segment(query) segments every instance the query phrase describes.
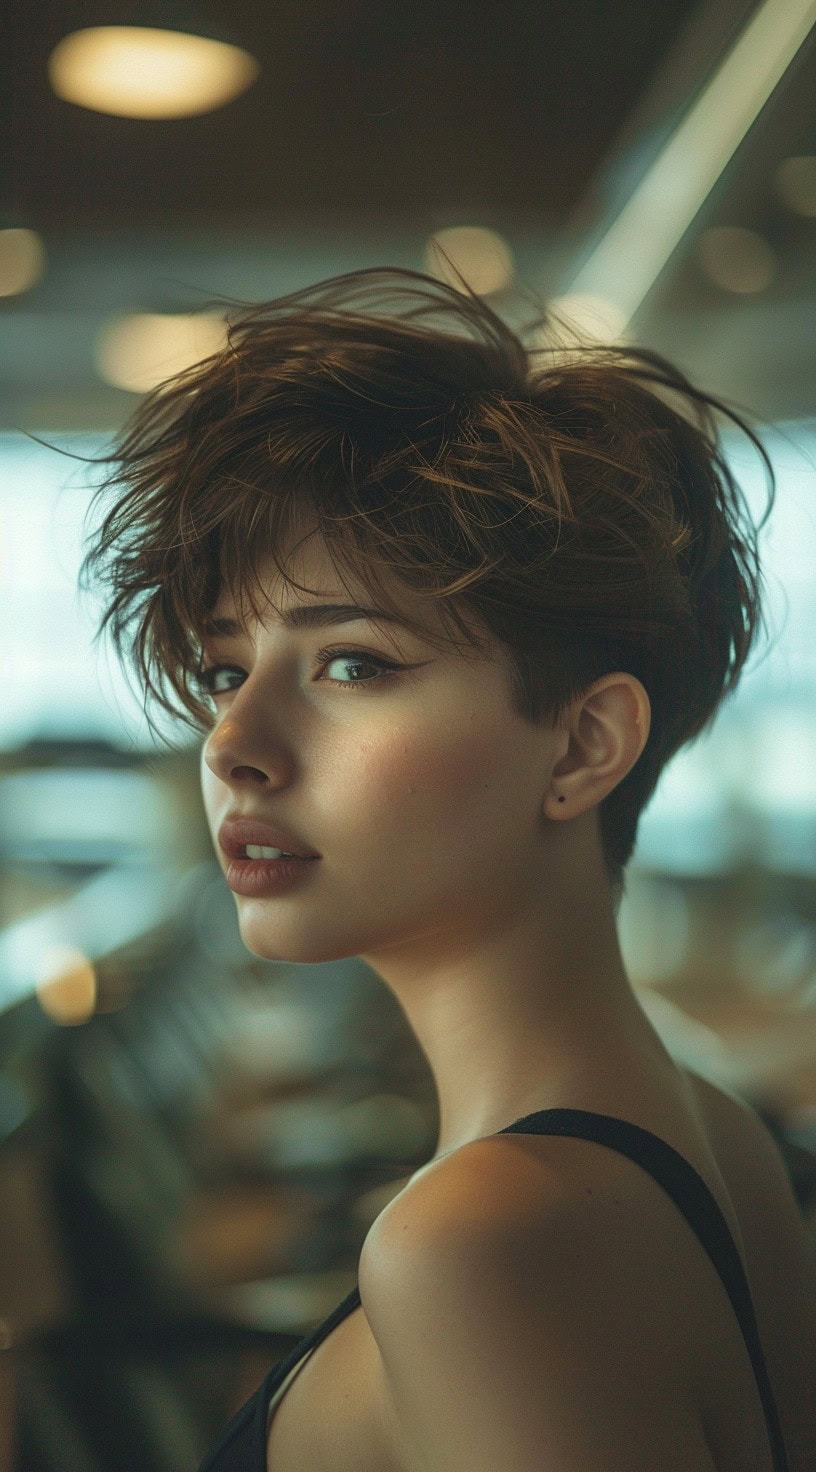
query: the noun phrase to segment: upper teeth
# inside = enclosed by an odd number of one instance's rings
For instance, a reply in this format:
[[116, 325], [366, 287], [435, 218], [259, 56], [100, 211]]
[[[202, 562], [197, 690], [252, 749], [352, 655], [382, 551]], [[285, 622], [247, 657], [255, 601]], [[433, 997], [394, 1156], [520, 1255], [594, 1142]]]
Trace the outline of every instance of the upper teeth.
[[282, 857], [296, 857], [296, 855], [288, 853], [279, 849], [272, 847], [253, 845], [246, 845], [246, 857], [252, 859], [276, 859]]

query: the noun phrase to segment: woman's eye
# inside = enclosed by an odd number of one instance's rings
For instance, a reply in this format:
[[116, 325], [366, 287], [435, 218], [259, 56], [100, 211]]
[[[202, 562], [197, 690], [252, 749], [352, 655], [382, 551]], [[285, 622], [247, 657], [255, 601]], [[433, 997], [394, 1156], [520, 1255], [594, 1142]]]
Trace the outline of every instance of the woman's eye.
[[318, 655], [318, 660], [325, 663], [325, 668], [329, 669], [332, 665], [344, 666], [348, 669], [357, 669], [361, 666], [367, 666], [378, 671], [374, 676], [362, 677], [354, 676], [350, 681], [331, 678], [331, 683], [337, 684], [341, 688], [351, 688], [363, 684], [370, 684], [396, 670], [398, 666], [363, 652], [350, 650], [341, 651], [323, 650]]
[[[334, 665], [345, 668], [346, 672], [366, 667], [375, 671], [373, 675], [353, 675], [349, 678], [327, 677], [339, 689], [353, 689], [360, 685], [369, 685], [397, 671], [400, 666], [359, 650], [324, 649], [318, 652], [316, 659], [321, 672]], [[244, 673], [239, 667], [219, 664], [199, 670], [192, 681], [199, 694], [215, 697], [237, 687], [233, 685], [220, 683], [223, 677], [234, 675], [241, 677]]]
[[217, 682], [220, 676], [225, 673], [242, 674], [240, 670], [235, 667], [224, 665], [213, 665], [197, 672], [193, 679], [194, 686], [201, 693], [212, 696], [224, 693], [223, 689], [217, 688]]

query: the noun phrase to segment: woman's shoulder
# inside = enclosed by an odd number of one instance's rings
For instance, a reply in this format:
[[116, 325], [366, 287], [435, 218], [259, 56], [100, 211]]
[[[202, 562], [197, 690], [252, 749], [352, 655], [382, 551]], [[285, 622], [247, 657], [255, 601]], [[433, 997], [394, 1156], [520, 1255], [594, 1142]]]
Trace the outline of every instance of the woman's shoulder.
[[[689, 1450], [686, 1466], [701, 1466], [702, 1430], [687, 1389], [686, 1357], [674, 1352], [676, 1307], [662, 1291], [667, 1266], [649, 1267], [659, 1255], [642, 1212], [627, 1198], [632, 1185], [594, 1151], [582, 1175], [558, 1166], [557, 1145], [541, 1137], [501, 1134], [475, 1140], [423, 1171], [381, 1213], [360, 1262], [360, 1294], [387, 1371], [398, 1422], [410, 1420], [419, 1444], [433, 1436], [427, 1418], [446, 1427], [451, 1465], [492, 1465], [517, 1466], [531, 1466], [532, 1449], [550, 1445], [554, 1463], [564, 1451], [555, 1434], [569, 1434], [589, 1465], [599, 1461], [614, 1416], [621, 1445], [642, 1444], [642, 1464], [668, 1465], [666, 1439]], [[643, 1314], [643, 1294], [650, 1296], [650, 1312]]]
[[[701, 1344], [719, 1345], [725, 1335], [736, 1356], [731, 1309], [718, 1295], [700, 1299], [711, 1266], [668, 1195], [614, 1150], [588, 1148], [580, 1139], [502, 1132], [476, 1140], [421, 1169], [390, 1201], [369, 1233], [360, 1262], [360, 1288], [376, 1333], [378, 1305], [394, 1301], [394, 1282], [407, 1285], [399, 1301], [401, 1319], [407, 1304], [432, 1300], [452, 1278], [463, 1274], [463, 1297], [479, 1293], [509, 1247], [534, 1302], [537, 1285], [548, 1294], [558, 1285], [538, 1278], [552, 1261], [592, 1263], [594, 1271], [576, 1273], [573, 1294], [586, 1290], [599, 1310], [608, 1288], [617, 1294], [615, 1312], [649, 1294], [650, 1320], [659, 1330], [655, 1354], [666, 1344], [695, 1385]], [[686, 1093], [628, 1109], [624, 1099], [584, 1099], [584, 1105], [649, 1128], [693, 1164], [720, 1206], [743, 1253], [751, 1296], [793, 1469], [806, 1466], [805, 1448], [816, 1443], [812, 1385], [816, 1355], [816, 1269], [812, 1246], [779, 1150], [757, 1112], [736, 1093], [685, 1070]], [[738, 1370], [747, 1396], [753, 1373], [741, 1357]]]
[[360, 1256], [359, 1279], [363, 1302], [375, 1278], [386, 1282], [400, 1262], [451, 1250], [458, 1259], [500, 1256], [512, 1242], [514, 1252], [528, 1253], [532, 1271], [546, 1245], [550, 1249], [559, 1235], [574, 1242], [580, 1236], [589, 1252], [597, 1238], [613, 1243], [615, 1233], [642, 1235], [645, 1250], [654, 1239], [644, 1218], [642, 1176], [611, 1150], [581, 1150], [581, 1139], [533, 1132], [499, 1132], [476, 1139], [421, 1168], [389, 1201], [369, 1230]]

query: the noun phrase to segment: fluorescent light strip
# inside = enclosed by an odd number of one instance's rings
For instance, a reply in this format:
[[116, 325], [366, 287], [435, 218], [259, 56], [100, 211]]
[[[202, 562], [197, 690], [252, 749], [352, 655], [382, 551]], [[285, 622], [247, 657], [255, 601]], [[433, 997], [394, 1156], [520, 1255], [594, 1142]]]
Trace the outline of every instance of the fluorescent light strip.
[[601, 298], [618, 308], [625, 318], [621, 331], [628, 325], [760, 111], [816, 24], [816, 0], [763, 0], [687, 116], [676, 129], [586, 263], [569, 286], [569, 294], [586, 294]]

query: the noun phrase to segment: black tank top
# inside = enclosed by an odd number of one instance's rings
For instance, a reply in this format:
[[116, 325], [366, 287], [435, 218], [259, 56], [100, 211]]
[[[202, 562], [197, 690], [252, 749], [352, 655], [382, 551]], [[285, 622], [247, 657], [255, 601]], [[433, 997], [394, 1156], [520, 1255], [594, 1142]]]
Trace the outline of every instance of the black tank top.
[[[628, 1156], [650, 1174], [674, 1201], [707, 1252], [724, 1285], [738, 1319], [754, 1371], [766, 1419], [775, 1472], [790, 1472], [746, 1276], [731, 1232], [717, 1202], [698, 1172], [669, 1144], [643, 1127], [608, 1115], [576, 1109], [556, 1108], [534, 1112], [496, 1132], [570, 1136], [598, 1142]], [[216, 1446], [208, 1454], [197, 1472], [266, 1472], [267, 1414], [270, 1399], [297, 1362], [318, 1345], [340, 1321], [361, 1305], [359, 1289], [356, 1285], [319, 1326], [307, 1333], [282, 1360], [275, 1364], [257, 1391], [234, 1416]]]

